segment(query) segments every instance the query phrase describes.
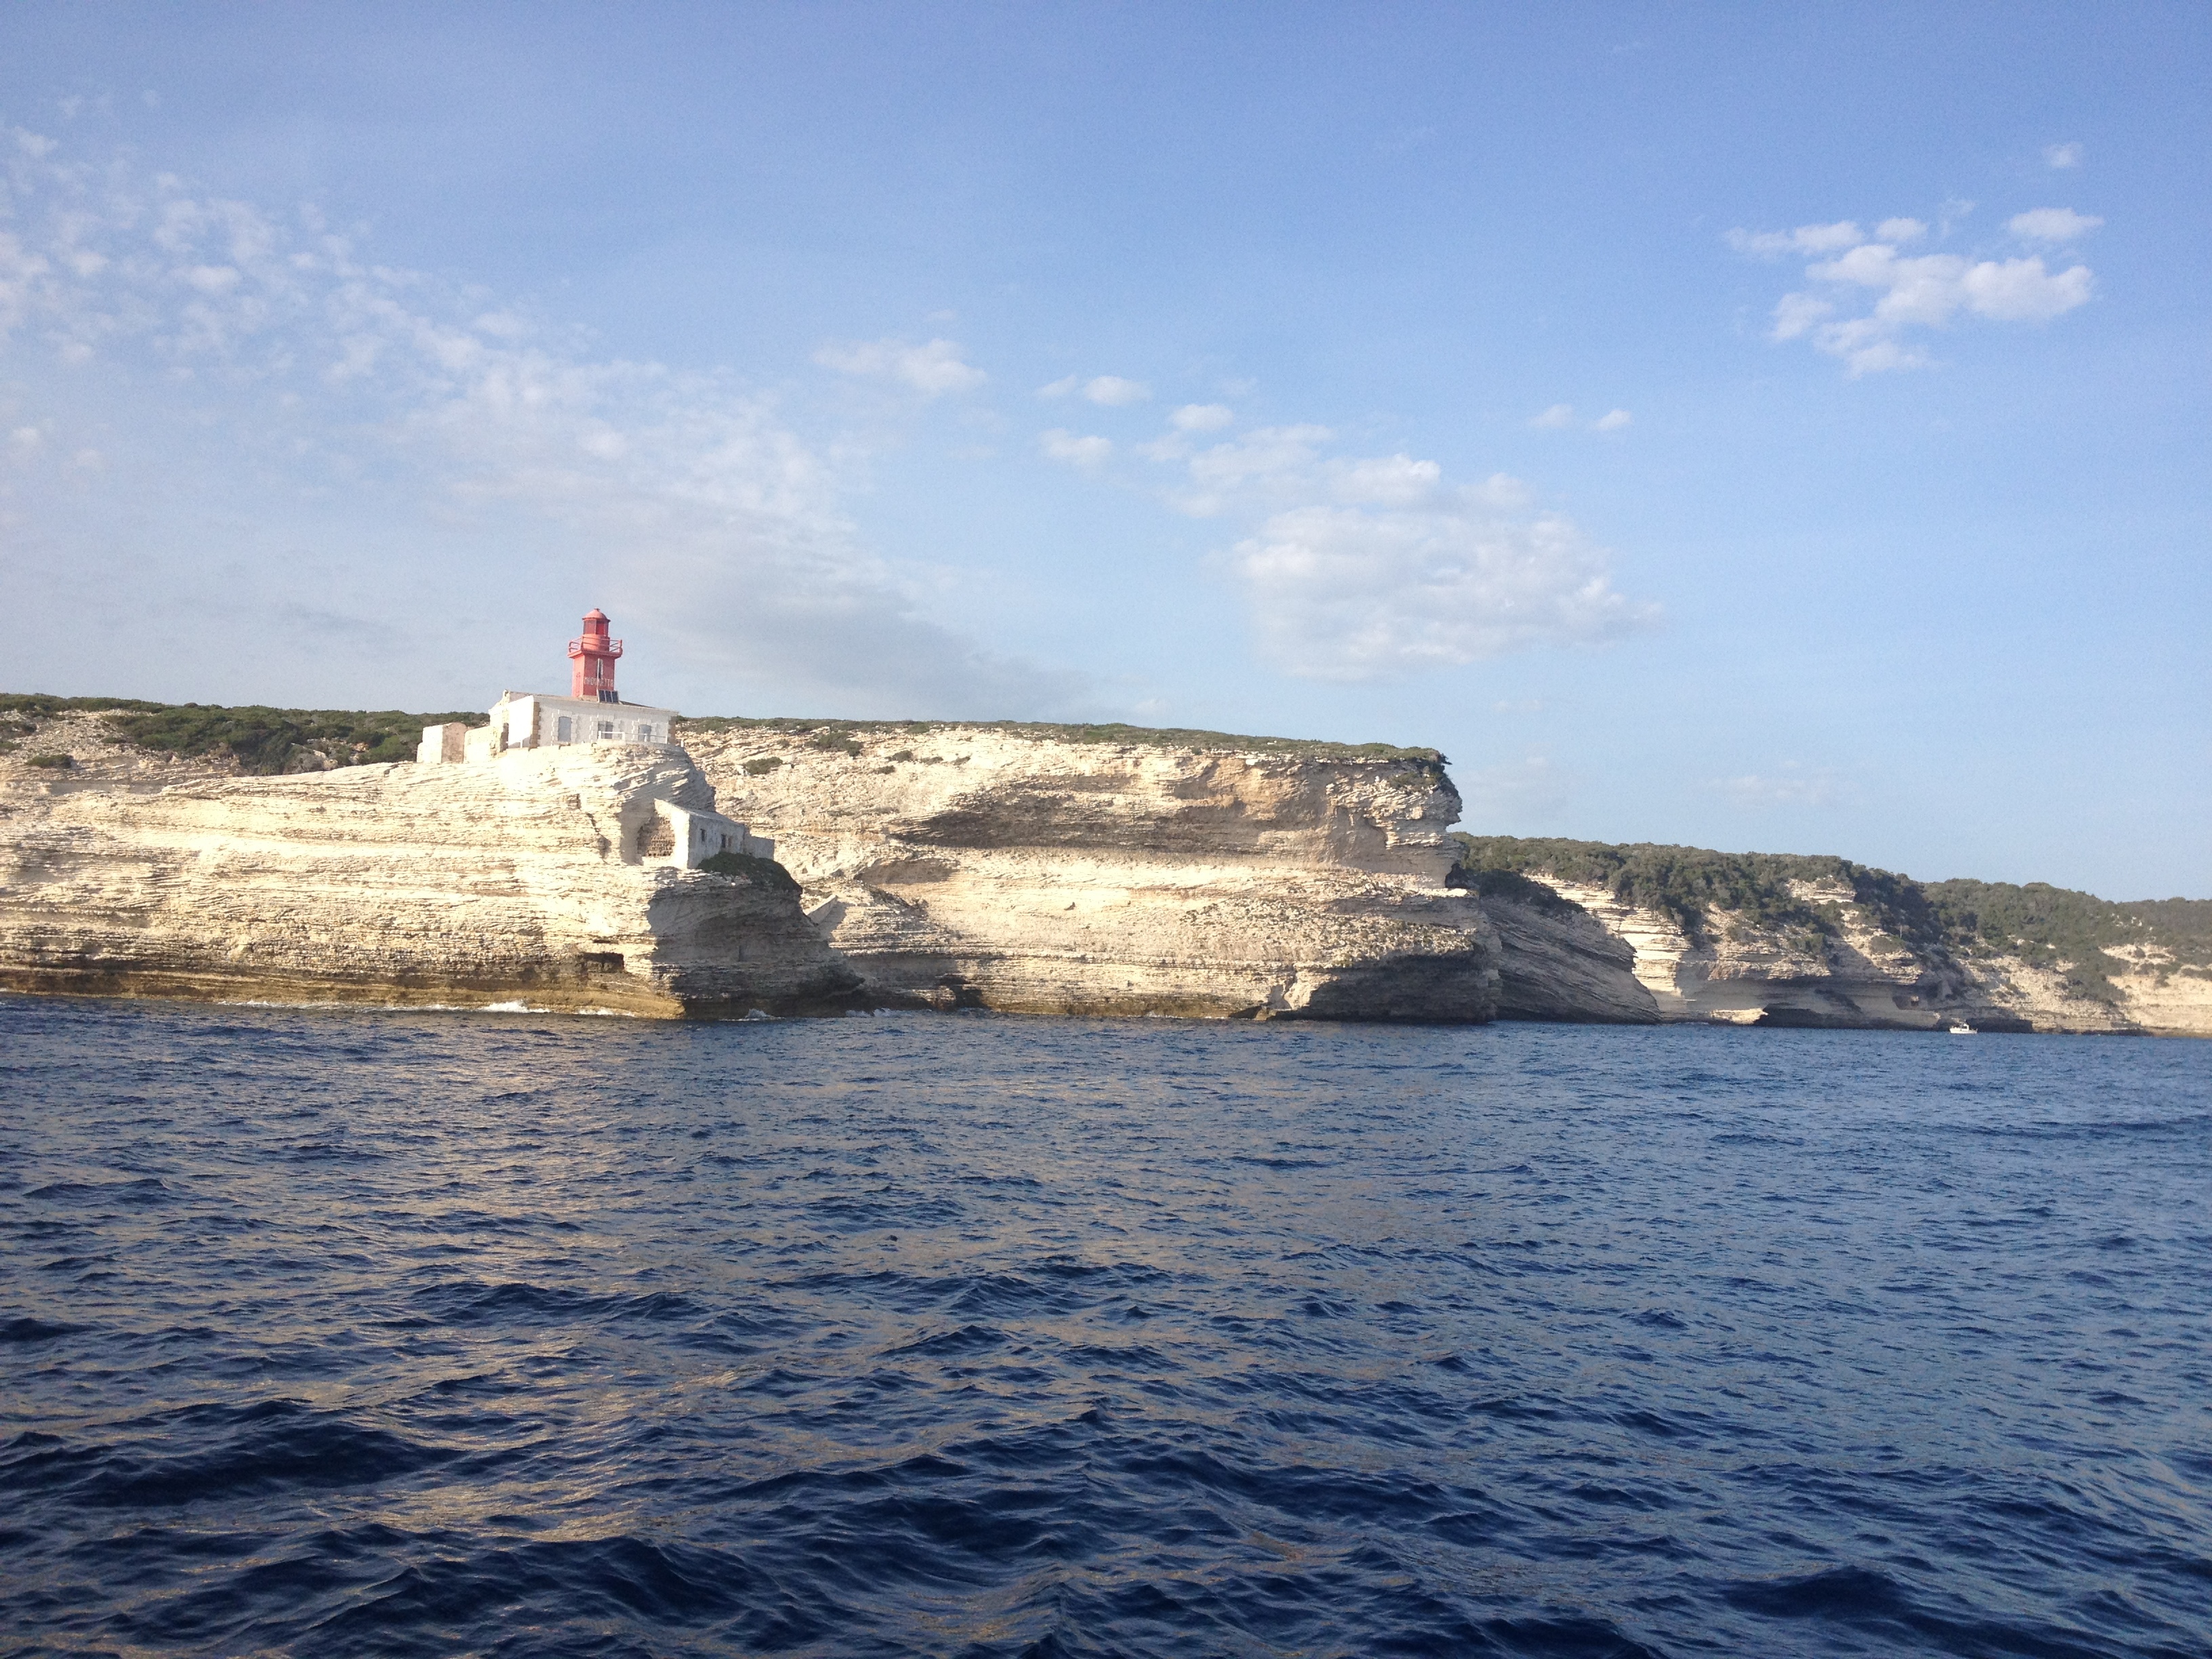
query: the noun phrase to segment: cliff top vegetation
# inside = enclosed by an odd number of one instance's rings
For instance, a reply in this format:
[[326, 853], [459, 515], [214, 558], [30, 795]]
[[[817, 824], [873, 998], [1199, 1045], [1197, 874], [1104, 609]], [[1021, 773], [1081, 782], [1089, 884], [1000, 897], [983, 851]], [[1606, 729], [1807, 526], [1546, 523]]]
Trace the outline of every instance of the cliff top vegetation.
[[[0, 741], [28, 735], [41, 720], [70, 713], [100, 714], [118, 741], [187, 757], [227, 751], [249, 773], [267, 775], [341, 765], [412, 759], [424, 725], [456, 721], [482, 726], [489, 716], [481, 711], [434, 713], [284, 709], [260, 706], [176, 705], [137, 699], [0, 693]], [[678, 717], [674, 735], [754, 730], [811, 737], [816, 747], [858, 752], [860, 738], [976, 729], [1052, 742], [1131, 745], [1407, 763], [1425, 769], [1441, 769], [1446, 758], [1435, 748], [1243, 735], [1195, 729], [1148, 727], [1121, 723], [922, 720], [847, 720], [815, 717]]]
[[66, 713], [101, 715], [111, 742], [187, 757], [222, 753], [234, 758], [246, 774], [270, 775], [414, 758], [425, 725], [455, 721], [483, 726], [489, 717], [482, 712], [417, 714], [396, 711], [299, 710], [254, 706], [173, 705], [137, 699], [93, 696], [64, 697], [39, 694], [0, 694], [0, 738], [29, 735], [42, 722]]
[[1120, 723], [1057, 723], [1001, 720], [854, 720], [798, 717], [678, 717], [676, 733], [756, 730], [815, 737], [817, 747], [839, 748], [864, 736], [920, 735], [943, 731], [978, 729], [1049, 742], [1151, 746], [1231, 752], [1283, 754], [1316, 758], [1407, 762], [1425, 767], [1442, 768], [1446, 757], [1432, 748], [1243, 735], [1186, 728], [1158, 728]]
[[2212, 972], [2212, 901], [2179, 899], [2118, 902], [2042, 884], [2017, 884], [1960, 879], [1926, 883], [1830, 855], [1739, 854], [1654, 843], [1627, 844], [1455, 834], [1462, 846], [1459, 880], [1478, 890], [1521, 897], [1499, 878], [1601, 887], [1617, 900], [1669, 915], [1692, 940], [1710, 941], [1716, 929], [1753, 929], [1809, 944], [1841, 934], [1841, 902], [1797, 896], [1790, 884], [1843, 884], [1878, 932], [1923, 951], [2010, 956], [2063, 974], [2074, 994], [2105, 1001], [2119, 995], [2110, 977], [2131, 948], [2166, 953], [2182, 971]]

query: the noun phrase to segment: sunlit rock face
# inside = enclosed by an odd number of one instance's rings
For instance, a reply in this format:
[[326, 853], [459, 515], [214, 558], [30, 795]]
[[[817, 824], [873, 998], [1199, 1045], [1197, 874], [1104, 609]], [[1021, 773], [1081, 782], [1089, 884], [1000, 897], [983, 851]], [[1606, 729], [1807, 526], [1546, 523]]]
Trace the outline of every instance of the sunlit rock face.
[[365, 765], [294, 777], [177, 776], [180, 769], [100, 764], [42, 777], [15, 763], [0, 772], [0, 988], [20, 991], [182, 995], [223, 1000], [477, 1006], [498, 1003], [664, 1017], [805, 1012], [847, 1006], [858, 983], [808, 923], [793, 890], [766, 878], [678, 868], [661, 850], [669, 806], [711, 811], [714, 790], [679, 750], [603, 744], [503, 758], [479, 766]]
[[1349, 756], [1340, 751], [1069, 741], [986, 727], [920, 725], [811, 733], [750, 728], [682, 734], [728, 811], [776, 841], [779, 860], [801, 880], [814, 922], [885, 1000], [1070, 1014], [1477, 1021], [1492, 1018], [1498, 999], [1494, 940], [1477, 904], [1444, 883], [1456, 849], [1443, 834], [1459, 812], [1458, 795], [1434, 761]]

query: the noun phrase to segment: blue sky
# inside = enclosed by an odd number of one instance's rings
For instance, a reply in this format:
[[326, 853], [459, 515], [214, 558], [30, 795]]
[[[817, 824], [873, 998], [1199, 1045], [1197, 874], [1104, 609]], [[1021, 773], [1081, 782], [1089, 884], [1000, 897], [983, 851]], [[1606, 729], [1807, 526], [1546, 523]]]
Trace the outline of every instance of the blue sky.
[[2202, 7], [769, 6], [16, 7], [0, 60], [0, 556], [17, 620], [10, 687], [206, 701], [442, 708], [561, 684], [576, 616], [598, 603], [629, 641], [625, 691], [694, 712], [1097, 719], [1435, 744], [1450, 755], [1474, 830], [1838, 853], [1920, 876], [2049, 880], [2124, 897], [2212, 892], [2212, 575], [2208, 575], [2208, 11]]

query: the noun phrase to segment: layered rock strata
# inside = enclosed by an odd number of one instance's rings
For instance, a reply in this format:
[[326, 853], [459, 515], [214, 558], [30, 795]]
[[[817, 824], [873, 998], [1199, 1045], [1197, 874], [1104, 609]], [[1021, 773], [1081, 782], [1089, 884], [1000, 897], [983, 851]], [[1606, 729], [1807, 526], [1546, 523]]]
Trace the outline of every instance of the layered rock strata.
[[1459, 813], [1458, 796], [1434, 759], [1364, 757], [1344, 750], [1075, 741], [988, 727], [933, 725], [807, 732], [748, 726], [682, 734], [729, 811], [775, 840], [779, 860], [802, 882], [815, 924], [887, 1002], [1075, 1014], [1476, 1021], [1493, 1016], [1498, 986], [1492, 933], [1471, 896], [1446, 885], [1456, 850], [1443, 833]]
[[[2212, 979], [2138, 951], [2112, 979], [2118, 1000], [2104, 1002], [2072, 993], [2063, 973], [2004, 954], [1959, 955], [1888, 936], [1843, 883], [1793, 882], [1792, 896], [1838, 919], [1832, 932], [1820, 936], [1765, 927], [1737, 912], [1713, 909], [1694, 939], [1667, 912], [1622, 902], [1607, 890], [1533, 872], [1565, 906], [1489, 894], [1480, 902], [1499, 934], [1506, 1007], [1531, 1018], [1715, 1022], [1746, 1025], [2212, 1036]], [[1625, 1012], [1620, 979], [1591, 973], [1591, 931], [1595, 928], [1626, 955], [1626, 971], [1650, 1000], [1649, 1013]]]
[[809, 925], [793, 890], [771, 864], [737, 860], [741, 874], [679, 868], [664, 851], [674, 810], [711, 812], [714, 791], [680, 750], [618, 744], [508, 757], [477, 767], [371, 764], [289, 777], [211, 776], [84, 745], [85, 764], [40, 777], [11, 755], [0, 798], [0, 989], [307, 1002], [525, 1006], [665, 1017], [807, 1012], [851, 1006], [859, 982]]
[[1497, 937], [1500, 979], [1498, 1014], [1501, 1018], [1588, 1023], [1653, 1024], [1662, 1018], [1655, 994], [1636, 975], [1637, 951], [1582, 908], [1540, 891], [1514, 894], [1484, 893], [1478, 902]]

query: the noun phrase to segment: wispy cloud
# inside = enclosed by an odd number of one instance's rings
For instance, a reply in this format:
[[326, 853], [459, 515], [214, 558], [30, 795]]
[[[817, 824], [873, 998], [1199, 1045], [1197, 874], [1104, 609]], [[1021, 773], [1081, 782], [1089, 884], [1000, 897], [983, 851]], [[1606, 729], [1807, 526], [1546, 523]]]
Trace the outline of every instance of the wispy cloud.
[[[1577, 424], [1574, 406], [1565, 402], [1548, 406], [1527, 422], [1532, 428], [1563, 431]], [[1633, 423], [1633, 416], [1625, 409], [1616, 408], [1587, 423], [1588, 430], [1602, 434], [1610, 434], [1625, 429]]]
[[1337, 434], [1317, 422], [1256, 428], [1193, 452], [1179, 435], [1138, 452], [1181, 475], [1162, 492], [1170, 506], [1193, 517], [1243, 519], [1250, 529], [1225, 550], [1222, 562], [1244, 590], [1262, 650], [1279, 668], [1299, 677], [1346, 683], [1389, 679], [1538, 646], [1605, 643], [1650, 623], [1656, 609], [1629, 600], [1612, 587], [1607, 556], [1563, 515], [1534, 509], [1527, 487], [1501, 473], [1473, 486], [1450, 483], [1438, 462], [1407, 454], [1362, 455], [1335, 453]]
[[[422, 273], [386, 267], [310, 213], [273, 215], [122, 161], [76, 163], [51, 142], [16, 142], [0, 185], [0, 343], [10, 369], [10, 423], [38, 438], [6, 446], [5, 511], [13, 532], [59, 554], [102, 501], [69, 485], [70, 453], [111, 447], [143, 495], [207, 493], [228, 466], [255, 500], [338, 502], [327, 539], [353, 500], [400, 516], [379, 527], [373, 559], [311, 560], [281, 537], [223, 531], [211, 544], [186, 514], [146, 515], [132, 532], [126, 568], [47, 558], [55, 581], [86, 584], [87, 615], [122, 605], [191, 615], [211, 584], [292, 629], [308, 611], [418, 630], [501, 593], [505, 616], [585, 587], [704, 675], [780, 698], [835, 697], [878, 707], [1006, 712], [1066, 706], [1079, 681], [994, 655], [922, 615], [914, 579], [865, 547], [841, 506], [847, 469], [866, 456], [805, 441], [781, 416], [775, 399], [724, 376], [597, 356], [586, 343]], [[885, 376], [929, 396], [978, 382], [949, 341], [825, 348], [840, 371]], [[75, 413], [95, 391], [106, 398], [105, 428]], [[331, 598], [331, 568], [360, 590], [352, 603]]]
[[1111, 459], [1115, 450], [1111, 440], [1101, 435], [1080, 435], [1062, 428], [1053, 428], [1040, 434], [1040, 448], [1048, 459], [1086, 469], [1097, 468]]
[[[1929, 361], [1917, 337], [1966, 317], [1998, 323], [2045, 322], [2088, 301], [2094, 293], [2094, 275], [2084, 264], [2052, 272], [2040, 254], [1975, 258], [1951, 253], [1907, 254], [1900, 250], [1928, 236], [1929, 226], [1917, 219], [1898, 217], [1882, 221], [1870, 237], [1850, 220], [1778, 232], [1731, 231], [1726, 239], [1737, 251], [1759, 258], [1825, 254], [1804, 268], [1814, 287], [1784, 295], [1775, 305], [1769, 338], [1779, 342], [1806, 338], [1818, 349], [1842, 360], [1851, 375], [1917, 367]], [[2050, 244], [2074, 240], [2102, 222], [2065, 209], [2036, 209], [2014, 216], [2008, 228], [2020, 242]]]
[[1856, 222], [1845, 221], [1823, 225], [1806, 225], [1791, 231], [1753, 233], [1739, 228], [1729, 230], [1724, 240], [1738, 252], [1761, 257], [1776, 257], [1790, 253], [1813, 255], [1833, 252], [1854, 246], [1867, 239]]
[[1773, 774], [1749, 774], [1712, 781], [1712, 787], [1740, 808], [1759, 811], [1783, 808], [1826, 808], [1843, 803], [1845, 791], [1836, 773], [1831, 769], [1808, 769], [1787, 762]]
[[889, 338], [872, 342], [834, 342], [826, 343], [814, 354], [816, 363], [845, 374], [890, 380], [930, 398], [953, 392], [971, 391], [986, 383], [987, 374], [963, 361], [959, 346], [946, 339], [933, 339], [919, 345]]
[[2065, 208], [2039, 208], [2014, 216], [2008, 222], [2008, 228], [2015, 235], [2027, 240], [2048, 243], [2061, 243], [2074, 240], [2105, 223], [2101, 218], [2081, 214]]
[[1149, 385], [1117, 375], [1103, 374], [1087, 379], [1072, 374], [1038, 388], [1036, 395], [1046, 399], [1079, 395], [1094, 404], [1109, 407], [1124, 406], [1149, 399], [1152, 392]]
[[1217, 404], [1192, 404], [1178, 407], [1170, 416], [1170, 423], [1176, 431], [1182, 433], [1200, 433], [1218, 430], [1231, 425], [1234, 420], [1234, 413], [1227, 405]]
[[1089, 402], [1103, 406], [1124, 406], [1149, 399], [1152, 394], [1150, 386], [1139, 381], [1114, 375], [1099, 375], [1089, 380], [1083, 388], [1083, 394]]
[[1652, 618], [1652, 608], [1632, 604], [1612, 587], [1606, 555], [1560, 514], [1518, 520], [1497, 511], [1479, 489], [1447, 494], [1421, 507], [1385, 509], [1311, 504], [1273, 514], [1231, 550], [1231, 567], [1247, 585], [1264, 648], [1279, 667], [1302, 677], [1343, 682], [1387, 679], [1546, 645], [1601, 643], [1620, 638]]
[[2083, 156], [2083, 147], [2079, 142], [2062, 142], [2045, 146], [2043, 155], [2047, 165], [2053, 169], [2067, 170], [2080, 167]]

